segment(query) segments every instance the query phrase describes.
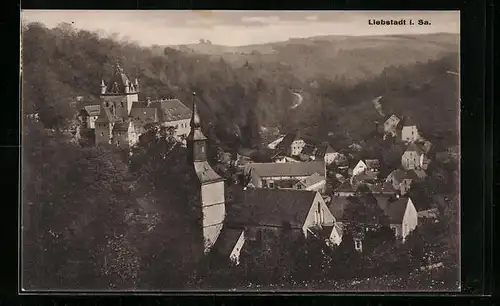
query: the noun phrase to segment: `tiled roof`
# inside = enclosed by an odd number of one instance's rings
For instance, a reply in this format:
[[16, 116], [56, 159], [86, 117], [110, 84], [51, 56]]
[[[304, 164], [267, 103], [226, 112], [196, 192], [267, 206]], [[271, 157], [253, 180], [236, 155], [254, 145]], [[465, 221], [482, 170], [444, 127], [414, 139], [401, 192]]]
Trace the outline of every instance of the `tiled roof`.
[[413, 151], [417, 153], [419, 155], [423, 154], [424, 150], [418, 145], [414, 143], [410, 143], [407, 148], [406, 151]]
[[411, 117], [407, 116], [409, 117], [404, 117], [403, 123], [404, 121], [404, 126], [417, 126], [417, 124], [415, 120]]
[[288, 180], [279, 180], [274, 182], [275, 186], [278, 188], [293, 188], [295, 184], [296, 184], [300, 181], [296, 179], [290, 179]]
[[381, 184], [375, 184], [370, 186], [372, 193], [394, 193], [396, 192], [392, 184], [388, 182], [385, 182]]
[[294, 141], [299, 139], [299, 137], [298, 133], [289, 133], [285, 135], [282, 141], [278, 144], [277, 148], [284, 149], [286, 149], [290, 147]]
[[313, 185], [325, 180], [325, 177], [317, 173], [315, 173], [310, 176], [302, 180], [301, 182], [306, 188]]
[[337, 221], [344, 220], [344, 215], [345, 209], [352, 203], [347, 199], [350, 197], [342, 196], [333, 196], [332, 199], [329, 204], [329, 208], [334, 217], [335, 217]]
[[132, 117], [134, 121], [139, 123], [143, 125], [150, 123], [153, 123], [157, 122], [157, 110], [156, 108], [148, 107], [142, 107], [138, 105], [133, 105], [130, 112], [129, 117]]
[[355, 183], [362, 182], [366, 182], [373, 181], [377, 179], [377, 175], [372, 171], [366, 171], [361, 173], [360, 173], [352, 177], [353, 184]]
[[198, 178], [202, 184], [214, 182], [223, 181], [223, 178], [216, 173], [213, 169], [208, 163], [209, 162], [203, 161], [205, 162], [195, 162], [194, 165], [195, 171], [198, 177]]
[[248, 165], [248, 167], [251, 167], [251, 171], [255, 171], [260, 177], [275, 177], [292, 176], [290, 177], [299, 176], [309, 176], [315, 173], [319, 173], [324, 175], [325, 171], [325, 165], [323, 161], [315, 161], [313, 162], [296, 162], [274, 163], [253, 163]]
[[433, 208], [431, 209], [420, 211], [417, 213], [419, 218], [437, 218], [438, 214], [438, 212], [437, 208]]
[[398, 224], [402, 223], [404, 214], [405, 213], [408, 201], [408, 198], [400, 198], [395, 201], [391, 202], [389, 201], [385, 202], [377, 201], [380, 207], [389, 218], [389, 221], [393, 224]]
[[150, 107], [154, 107], [159, 109], [160, 116], [161, 121], [166, 122], [174, 121], [179, 120], [188, 119], [191, 117], [192, 111], [178, 99], [170, 99], [166, 100], [155, 101], [150, 103]]
[[380, 168], [380, 163], [378, 159], [365, 159], [364, 161], [368, 168], [371, 169], [376, 169]]
[[233, 223], [245, 225], [258, 225], [282, 227], [284, 223], [288, 223], [294, 228], [302, 228], [306, 217], [310, 209], [317, 192], [313, 191], [286, 189], [277, 189], [249, 188], [243, 192], [243, 198], [240, 204], [235, 207], [232, 214], [228, 214], [228, 220]]
[[219, 254], [225, 256], [229, 256], [233, 250], [239, 238], [243, 232], [243, 229], [235, 229], [224, 226], [221, 231], [221, 232], [214, 245], [212, 249]]
[[301, 154], [307, 155], [308, 156], [312, 156], [316, 148], [311, 144], [306, 144], [303, 148], [301, 152]]
[[88, 105], [83, 107], [86, 112], [89, 116], [98, 116], [100, 114], [100, 110], [101, 106], [97, 104], [95, 105]]

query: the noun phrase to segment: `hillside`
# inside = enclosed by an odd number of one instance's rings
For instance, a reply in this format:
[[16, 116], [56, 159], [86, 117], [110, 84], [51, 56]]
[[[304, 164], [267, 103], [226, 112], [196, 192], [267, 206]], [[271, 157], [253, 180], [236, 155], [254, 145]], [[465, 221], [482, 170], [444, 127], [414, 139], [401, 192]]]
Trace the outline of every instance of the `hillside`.
[[[458, 84], [456, 77], [446, 74], [447, 70], [457, 71], [458, 55], [455, 51], [456, 36], [445, 34], [410, 36], [368, 37], [324, 37], [292, 40], [268, 45], [277, 50], [275, 54], [246, 55], [255, 58], [242, 65], [236, 65], [226, 58], [166, 48], [160, 53], [158, 48], [142, 48], [136, 45], [118, 42], [86, 31], [77, 31], [69, 26], [48, 29], [39, 23], [24, 26], [22, 35], [23, 49], [23, 107], [25, 112], [38, 111], [45, 126], [55, 127], [64, 125], [76, 112], [71, 103], [78, 95], [97, 101], [100, 80], [109, 78], [114, 64], [118, 60], [131, 79], [137, 77], [141, 84], [140, 99], [163, 97], [176, 97], [191, 107], [191, 92], [196, 90], [201, 116], [211, 137], [248, 146], [258, 143], [258, 136], [253, 132], [260, 126], [277, 127], [284, 131], [299, 128], [315, 136], [327, 139], [326, 134], [330, 133], [352, 140], [359, 140], [370, 133], [375, 120], [382, 120], [370, 100], [382, 94], [381, 102], [387, 112], [395, 112], [411, 117], [426, 129], [442, 135], [456, 130]], [[317, 68], [308, 69], [304, 72], [300, 67], [309, 67], [309, 63], [316, 63], [310, 67], [319, 67], [328, 75], [309, 77]], [[292, 109], [294, 102], [293, 92], [299, 92], [304, 99], [299, 107]]]
[[287, 41], [264, 44], [233, 47], [202, 43], [176, 46], [168, 46], [182, 51], [208, 55], [215, 60], [221, 58], [235, 65], [241, 65], [248, 61], [250, 64], [264, 65], [269, 62], [280, 62], [284, 65], [289, 65], [296, 76], [304, 80], [320, 76], [332, 78], [341, 76], [354, 81], [379, 74], [385, 67], [393, 65], [404, 65], [439, 58], [443, 52], [456, 51], [459, 47], [459, 36], [455, 34], [439, 33], [437, 34], [415, 35], [367, 36], [322, 36], [298, 39], [291, 39]]

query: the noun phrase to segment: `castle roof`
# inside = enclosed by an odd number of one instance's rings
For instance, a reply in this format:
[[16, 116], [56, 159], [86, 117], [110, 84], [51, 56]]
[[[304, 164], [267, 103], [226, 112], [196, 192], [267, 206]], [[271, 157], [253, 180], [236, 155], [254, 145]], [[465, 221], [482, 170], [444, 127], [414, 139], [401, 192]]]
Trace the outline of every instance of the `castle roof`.
[[232, 222], [245, 225], [255, 225], [281, 227], [286, 223], [290, 224], [292, 228], [301, 228], [303, 225], [317, 192], [313, 191], [286, 189], [249, 188], [243, 192], [243, 198], [241, 202], [229, 217]]
[[115, 70], [113, 75], [109, 81], [107, 85], [106, 93], [112, 93], [125, 94], [126, 92], [125, 88], [130, 86], [131, 83], [127, 76], [124, 72], [122, 68], [117, 64], [115, 67]]
[[223, 181], [223, 178], [215, 172], [211, 166], [209, 165], [207, 161], [202, 161], [204, 162], [194, 162], [194, 166], [196, 174], [197, 175], [199, 180], [202, 185], [205, 184]]
[[305, 176], [309, 176], [315, 173], [325, 174], [325, 165], [323, 161], [314, 161], [312, 162], [296, 162], [274, 163], [252, 163], [247, 165], [251, 171], [255, 171], [260, 177], [288, 177]]
[[150, 107], [154, 107], [159, 110], [160, 118], [162, 122], [167, 122], [188, 119], [191, 117], [192, 110], [185, 105], [178, 99], [170, 99], [164, 100], [154, 101], [150, 103]]
[[144, 124], [158, 122], [158, 113], [156, 108], [150, 107], [144, 107], [141, 105], [134, 105], [137, 103], [134, 103], [131, 109], [129, 116], [130, 117], [144, 125]]

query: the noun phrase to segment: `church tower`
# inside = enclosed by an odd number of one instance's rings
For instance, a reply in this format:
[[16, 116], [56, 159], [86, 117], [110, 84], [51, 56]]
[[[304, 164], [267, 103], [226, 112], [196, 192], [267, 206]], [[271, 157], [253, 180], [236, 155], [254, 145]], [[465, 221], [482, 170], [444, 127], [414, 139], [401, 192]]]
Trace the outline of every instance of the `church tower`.
[[201, 123], [195, 101], [195, 93], [193, 93], [193, 108], [191, 120], [191, 131], [187, 139], [188, 159], [189, 163], [193, 166], [198, 179], [200, 190], [200, 203], [202, 211], [202, 228], [204, 240], [204, 252], [207, 253], [216, 241], [222, 229], [226, 213], [225, 206], [225, 190], [224, 179], [217, 174], [209, 164], [207, 160], [207, 139], [201, 129]]
[[115, 66], [115, 70], [113, 76], [106, 84], [104, 80], [101, 81], [101, 95], [102, 107], [106, 108], [115, 116], [124, 120], [127, 119], [134, 102], [138, 102], [139, 85], [137, 79], [131, 82], [118, 63]]

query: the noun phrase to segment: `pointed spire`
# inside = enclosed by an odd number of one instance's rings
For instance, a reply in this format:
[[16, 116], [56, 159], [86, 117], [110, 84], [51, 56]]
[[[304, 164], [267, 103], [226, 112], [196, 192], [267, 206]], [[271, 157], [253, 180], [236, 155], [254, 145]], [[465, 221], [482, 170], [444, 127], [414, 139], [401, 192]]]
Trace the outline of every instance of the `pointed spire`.
[[193, 108], [191, 122], [191, 126], [194, 128], [200, 128], [201, 124], [200, 119], [197, 108], [195, 100], [196, 93], [194, 91], [192, 100], [193, 99], [192, 104], [193, 102]]

